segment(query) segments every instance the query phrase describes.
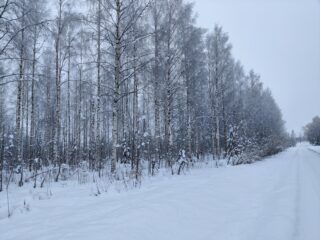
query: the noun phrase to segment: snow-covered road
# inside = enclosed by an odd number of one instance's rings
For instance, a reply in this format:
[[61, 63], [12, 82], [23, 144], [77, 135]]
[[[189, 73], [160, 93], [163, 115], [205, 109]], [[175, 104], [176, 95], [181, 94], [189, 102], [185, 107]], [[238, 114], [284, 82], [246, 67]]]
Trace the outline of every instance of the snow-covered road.
[[[84, 239], [101, 240], [203, 240], [314, 240], [320, 240], [320, 154], [310, 151], [308, 144], [301, 144], [296, 147], [269, 159], [252, 165], [233, 167], [194, 170], [186, 176], [163, 178], [156, 178], [144, 183], [142, 188], [121, 193], [103, 194], [98, 197], [90, 196], [90, 191], [86, 185], [74, 189], [70, 186], [61, 187], [53, 190], [53, 198], [46, 200], [34, 200], [30, 202], [30, 212], [15, 213], [11, 219], [0, 219], [0, 240], [80, 240]], [[0, 212], [5, 208], [4, 201], [0, 199]], [[4, 193], [0, 198], [4, 198]]]

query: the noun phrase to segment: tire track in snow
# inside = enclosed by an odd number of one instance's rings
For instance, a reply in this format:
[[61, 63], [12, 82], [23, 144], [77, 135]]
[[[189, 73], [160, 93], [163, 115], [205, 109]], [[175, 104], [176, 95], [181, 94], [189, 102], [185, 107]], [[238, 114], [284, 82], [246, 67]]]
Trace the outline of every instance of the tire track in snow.
[[274, 178], [270, 182], [273, 186], [265, 195], [265, 200], [261, 203], [260, 210], [257, 214], [257, 218], [252, 237], [249, 239], [256, 240], [293, 240], [298, 234], [297, 229], [298, 231], [297, 225], [299, 225], [299, 219], [297, 215], [299, 206], [299, 194], [297, 188], [299, 177], [298, 158], [299, 150], [295, 148], [291, 148], [285, 152], [278, 155], [276, 159], [271, 158], [270, 160], [266, 160], [266, 164], [272, 164], [273, 166], [269, 171]]
[[305, 148], [300, 150], [304, 152], [303, 156], [300, 160], [301, 169], [300, 174], [301, 174], [300, 189], [300, 200], [301, 198], [299, 215], [300, 219], [300, 225], [299, 223], [300, 232], [299, 239], [304, 240], [320, 240], [320, 161], [319, 154]]

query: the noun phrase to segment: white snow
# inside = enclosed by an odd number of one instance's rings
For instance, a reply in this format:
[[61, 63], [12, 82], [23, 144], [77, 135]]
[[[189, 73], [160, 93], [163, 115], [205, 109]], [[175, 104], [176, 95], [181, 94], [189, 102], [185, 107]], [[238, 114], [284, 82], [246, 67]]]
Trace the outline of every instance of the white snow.
[[312, 151], [320, 154], [320, 146], [316, 146], [310, 145], [309, 147], [308, 145], [308, 149]]
[[208, 240], [320, 240], [320, 155], [310, 150], [308, 144], [303, 143], [278, 155], [252, 165], [194, 170], [186, 175], [171, 177], [158, 177], [145, 180], [141, 188], [119, 193], [111, 192], [102, 194], [97, 197], [93, 196], [90, 185], [80, 185], [70, 182], [63, 185], [59, 184], [52, 187], [52, 197], [46, 198], [45, 190], [27, 188], [19, 189], [12, 188], [10, 194], [13, 205], [26, 200], [26, 206], [15, 211], [10, 219], [4, 217], [6, 206], [6, 193], [0, 193], [0, 240], [7, 240], [80, 240], [84, 239], [101, 240]]

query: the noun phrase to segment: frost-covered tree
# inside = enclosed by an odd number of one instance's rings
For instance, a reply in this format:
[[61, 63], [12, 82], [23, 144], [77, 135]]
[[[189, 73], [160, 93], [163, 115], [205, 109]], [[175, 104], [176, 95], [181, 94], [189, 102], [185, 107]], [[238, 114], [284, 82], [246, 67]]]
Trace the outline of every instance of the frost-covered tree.
[[[107, 174], [111, 178], [120, 179], [123, 170], [138, 183], [145, 167], [152, 176], [161, 167], [165, 167], [173, 174], [180, 174], [186, 166], [190, 167], [197, 161], [202, 161], [206, 155], [228, 159], [229, 164], [248, 163], [277, 152], [286, 147], [287, 135], [284, 130], [281, 113], [269, 90], [263, 87], [259, 75], [253, 72], [246, 73], [245, 68], [232, 56], [230, 38], [219, 25], [210, 32], [197, 27], [193, 5], [183, 0], [159, 0], [155, 1], [139, 0], [83, 0], [80, 8], [77, 1], [68, 0], [48, 1], [24, 0], [2, 0], [0, 6], [0, 55], [1, 59], [0, 84], [1, 99], [5, 98], [5, 103], [0, 102], [0, 162], [4, 173], [15, 172], [21, 186], [26, 179], [33, 179], [36, 187], [44, 184], [48, 172], [57, 180], [66, 179], [68, 170], [88, 169], [101, 178]], [[38, 175], [44, 182], [37, 184]]]
[[304, 128], [305, 130], [305, 136], [308, 141], [312, 144], [316, 145], [320, 145], [320, 117], [316, 116], [318, 117], [314, 117], [311, 123], [310, 123]]
[[208, 71], [209, 75], [209, 89], [211, 101], [211, 109], [212, 119], [214, 124], [212, 138], [214, 155], [218, 158], [222, 157], [221, 156], [221, 142], [222, 136], [221, 129], [223, 118], [223, 107], [225, 87], [226, 78], [228, 73], [228, 69], [230, 65], [231, 51], [231, 44], [230, 46], [228, 35], [222, 31], [222, 28], [218, 26], [215, 26], [214, 33], [208, 35], [206, 40], [207, 46]]

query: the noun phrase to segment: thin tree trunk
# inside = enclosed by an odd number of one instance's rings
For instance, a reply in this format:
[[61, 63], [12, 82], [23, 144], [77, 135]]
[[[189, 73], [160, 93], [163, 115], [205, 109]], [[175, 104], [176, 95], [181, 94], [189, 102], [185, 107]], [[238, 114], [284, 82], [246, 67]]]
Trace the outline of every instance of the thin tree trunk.
[[155, 5], [154, 14], [154, 31], [155, 29], [154, 38], [154, 46], [155, 44], [154, 53], [154, 104], [155, 130], [155, 158], [156, 156], [155, 161], [159, 161], [160, 164], [160, 114], [159, 91], [160, 82], [159, 73], [159, 45], [158, 14], [157, 8]]
[[137, 145], [138, 145], [137, 139], [138, 133], [138, 85], [137, 66], [137, 47], [135, 43], [134, 45], [134, 50], [133, 48], [134, 54], [134, 68], [134, 73], [133, 77], [134, 83], [134, 93], [133, 98], [134, 96], [133, 103], [133, 137], [132, 152], [133, 160], [135, 163], [135, 177], [137, 181], [139, 178], [139, 164], [138, 149]]
[[4, 140], [5, 134], [5, 128], [0, 125], [2, 132], [1, 137], [0, 154], [0, 192], [4, 191], [3, 190], [3, 176], [4, 160], [4, 156], [5, 144]]
[[217, 77], [215, 79], [215, 95], [214, 93], [215, 99], [215, 117], [216, 129], [215, 133], [216, 151], [216, 155], [218, 159], [219, 159], [221, 155], [220, 149], [220, 121], [219, 112], [220, 114], [219, 107], [219, 81]]
[[61, 95], [61, 88], [60, 61], [60, 41], [61, 29], [62, 7], [62, 0], [60, 0], [59, 3], [59, 7], [58, 26], [58, 30], [56, 38], [55, 49], [55, 62], [56, 66], [55, 67], [56, 89], [55, 110], [55, 114], [54, 119], [55, 117], [54, 126], [55, 126], [54, 131], [54, 161], [58, 166], [58, 172], [55, 179], [56, 183], [59, 179], [59, 178], [61, 167], [61, 158], [59, 155], [60, 133], [60, 109], [61, 101], [60, 103]]
[[71, 95], [71, 85], [70, 81], [71, 67], [71, 36], [69, 36], [68, 39], [68, 61], [67, 80], [67, 134], [66, 159], [66, 163], [69, 164], [70, 164], [70, 158], [71, 146], [70, 148], [71, 142], [71, 99], [70, 101]]
[[21, 111], [22, 111], [21, 107], [22, 101], [21, 102], [22, 94], [22, 85], [24, 78], [24, 29], [22, 29], [21, 34], [21, 45], [20, 54], [19, 75], [19, 79], [17, 88], [17, 92], [16, 113], [16, 127], [15, 131], [16, 147], [16, 156], [17, 160], [20, 165], [21, 169], [20, 179], [19, 182], [19, 186], [23, 186], [23, 161], [21, 153], [22, 150], [21, 145], [21, 137], [22, 139], [21, 132]]
[[37, 42], [36, 37], [36, 30], [37, 32], [36, 26], [34, 30], [35, 32], [33, 48], [33, 52], [32, 69], [32, 74], [31, 93], [31, 118], [30, 131], [29, 153], [29, 171], [33, 170], [32, 169], [32, 163], [34, 156], [35, 128], [35, 81], [36, 61], [36, 50], [37, 52], [36, 46]]
[[96, 155], [95, 159], [99, 166], [99, 177], [101, 177], [102, 162], [101, 155], [101, 136], [100, 132], [101, 116], [100, 112], [101, 108], [101, 0], [98, 0], [98, 4], [97, 23], [98, 32], [97, 41], [97, 94], [96, 119], [97, 117], [96, 124]]
[[116, 0], [116, 23], [115, 46], [115, 75], [114, 92], [112, 108], [112, 153], [111, 172], [115, 174], [116, 168], [117, 157], [118, 139], [118, 111], [119, 113], [118, 106], [118, 101], [120, 94], [120, 88], [121, 66], [121, 37], [120, 33], [121, 9], [121, 2], [120, 0]]
[[228, 144], [227, 127], [227, 123], [225, 107], [224, 94], [224, 86], [222, 86], [221, 95], [222, 111], [222, 115], [223, 121], [222, 119], [223, 126], [224, 140], [223, 138], [224, 142], [224, 158], [226, 157], [228, 150]]
[[166, 68], [166, 96], [165, 117], [165, 135], [166, 151], [167, 165], [172, 168], [172, 114], [172, 108], [171, 99], [172, 95], [171, 82], [172, 81], [171, 76], [172, 61], [171, 50], [171, 43], [172, 39], [171, 30], [171, 15], [169, 16], [168, 31], [167, 44], [166, 48], [167, 53]]

